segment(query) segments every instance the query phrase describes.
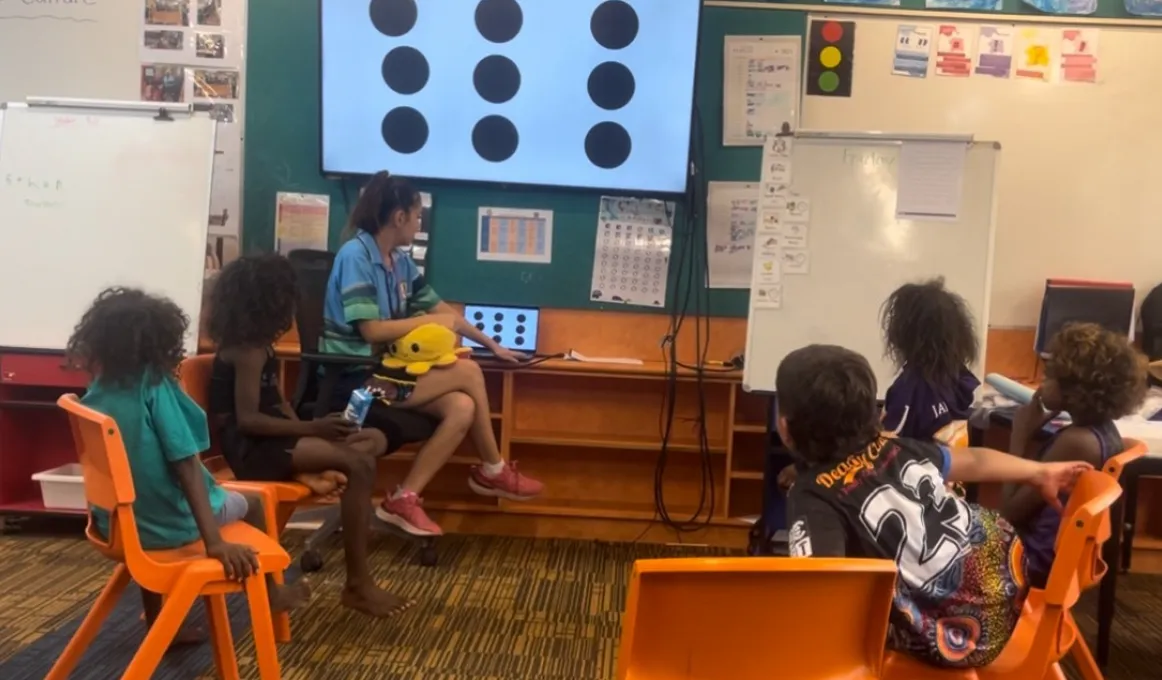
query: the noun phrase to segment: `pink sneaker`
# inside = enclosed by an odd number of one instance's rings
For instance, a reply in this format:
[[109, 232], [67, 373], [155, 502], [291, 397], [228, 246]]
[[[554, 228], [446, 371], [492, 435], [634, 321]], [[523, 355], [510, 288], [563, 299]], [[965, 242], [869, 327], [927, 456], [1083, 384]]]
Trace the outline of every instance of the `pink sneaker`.
[[502, 471], [494, 477], [487, 477], [480, 466], [473, 466], [470, 470], [468, 484], [472, 491], [479, 495], [497, 497], [515, 501], [525, 501], [534, 498], [542, 493], [544, 485], [538, 481], [519, 473], [515, 462], [507, 463]]
[[440, 526], [430, 519], [422, 507], [422, 500], [416, 493], [408, 491], [396, 498], [387, 497], [375, 511], [376, 517], [384, 522], [398, 527], [409, 534], [417, 536], [438, 536], [444, 534]]

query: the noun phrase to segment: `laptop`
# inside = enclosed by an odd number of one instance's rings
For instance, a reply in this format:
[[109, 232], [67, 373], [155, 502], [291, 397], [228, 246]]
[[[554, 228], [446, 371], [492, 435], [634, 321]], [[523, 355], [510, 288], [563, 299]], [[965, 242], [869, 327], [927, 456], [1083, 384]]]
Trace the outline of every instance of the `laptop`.
[[[464, 315], [466, 319], [485, 335], [489, 336], [502, 347], [529, 359], [536, 357], [539, 326], [540, 308], [491, 305], [465, 304]], [[473, 356], [484, 358], [493, 356], [492, 352], [468, 338], [464, 338], [464, 346], [471, 348]]]

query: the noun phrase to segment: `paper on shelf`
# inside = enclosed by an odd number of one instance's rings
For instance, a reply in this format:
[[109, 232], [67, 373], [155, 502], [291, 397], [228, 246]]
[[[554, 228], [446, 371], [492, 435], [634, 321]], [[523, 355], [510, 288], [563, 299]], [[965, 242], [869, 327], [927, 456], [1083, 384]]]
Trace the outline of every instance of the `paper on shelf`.
[[575, 350], [571, 350], [566, 354], [565, 358], [569, 360], [587, 363], [598, 363], [628, 365], [643, 365], [643, 361], [639, 359], [629, 358], [593, 357], [589, 357], [580, 353]]

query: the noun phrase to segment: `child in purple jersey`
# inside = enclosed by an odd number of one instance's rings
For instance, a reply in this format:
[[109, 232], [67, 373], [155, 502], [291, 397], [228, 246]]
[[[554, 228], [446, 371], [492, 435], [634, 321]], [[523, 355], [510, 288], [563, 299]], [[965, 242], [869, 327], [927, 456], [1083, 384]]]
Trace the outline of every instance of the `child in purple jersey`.
[[964, 298], [945, 289], [942, 278], [921, 283], [907, 284], [894, 291], [881, 307], [881, 324], [888, 356], [893, 360], [900, 372], [885, 394], [883, 417], [884, 430], [902, 437], [925, 440], [932, 440], [939, 431], [955, 421], [968, 419], [979, 380], [968, 368], [978, 359], [979, 343], [973, 317]]
[[[1043, 383], [1031, 402], [1017, 410], [1011, 431], [1010, 452], [1040, 461], [1084, 461], [1098, 468], [1123, 450], [1123, 443], [1114, 421], [1135, 411], [1144, 399], [1146, 391], [1146, 361], [1126, 337], [1106, 330], [1094, 324], [1071, 324], [1060, 331], [1050, 342]], [[1030, 586], [1044, 588], [1055, 554], [1055, 544], [1061, 517], [1056, 509], [1047, 505], [1042, 498], [1019, 487], [1006, 487], [1003, 514], [1018, 530], [1026, 549]], [[1071, 423], [1044, 442], [1035, 442], [1035, 437], [1047, 423], [1061, 412], [1069, 412]]]
[[[887, 354], [901, 371], [886, 392], [882, 414], [883, 432], [896, 436], [929, 441], [936, 439], [946, 444], [960, 443], [936, 435], [954, 422], [968, 420], [976, 389], [981, 384], [968, 367], [977, 360], [979, 344], [972, 314], [963, 298], [945, 289], [942, 278], [921, 283], [907, 284], [895, 290], [883, 304], [880, 315]], [[779, 486], [788, 490], [797, 476], [796, 467], [788, 466], [779, 474]]]

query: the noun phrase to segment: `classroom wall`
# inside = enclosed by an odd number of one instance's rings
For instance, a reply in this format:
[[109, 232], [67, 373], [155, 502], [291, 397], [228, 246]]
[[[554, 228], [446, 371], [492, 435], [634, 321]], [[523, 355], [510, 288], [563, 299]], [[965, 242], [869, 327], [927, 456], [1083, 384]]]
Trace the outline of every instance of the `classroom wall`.
[[[448, 299], [562, 308], [646, 312], [663, 310], [592, 303], [589, 297], [599, 194], [595, 192], [524, 189], [512, 190], [457, 184], [420, 185], [434, 196], [430, 274], [434, 284]], [[252, 85], [248, 91], [243, 248], [245, 252], [272, 248], [276, 191], [292, 191], [329, 194], [332, 200], [331, 244], [334, 248], [347, 211], [358, 190], [358, 182], [325, 179], [319, 173], [319, 35], [317, 3], [250, 0], [248, 71]], [[704, 10], [697, 75], [697, 106], [701, 127], [703, 180], [758, 181], [759, 148], [725, 148], [721, 146], [723, 39], [725, 35], [805, 35], [807, 20], [803, 7], [837, 8], [837, 4], [809, 0], [794, 10], [771, 11], [763, 8], [786, 4], [770, 0], [751, 2], [708, 2]], [[480, 262], [474, 257], [477, 208], [487, 205], [554, 210], [554, 262], [550, 265]], [[708, 292], [708, 315], [746, 317], [748, 292], [744, 290], [714, 290]], [[1094, 15], [1078, 18], [1079, 25], [1094, 17], [1112, 19], [1131, 17], [1122, 1], [1100, 0]], [[1003, 0], [1004, 13], [1030, 16], [1040, 12], [1020, 0]], [[681, 252], [685, 238], [700, 239], [704, 226], [699, 218], [692, 235], [676, 228], [674, 253]], [[901, 0], [900, 10], [924, 10], [924, 0]], [[1036, 316], [1015, 324], [1017, 312], [1004, 318], [1008, 325], [1033, 325]], [[1035, 289], [1020, 294], [1031, 299], [1039, 295]], [[942, 14], [937, 10], [926, 10], [934, 21]], [[673, 280], [667, 288], [672, 299], [676, 293]], [[1019, 312], [1033, 304], [1023, 298]], [[980, 12], [982, 20], [998, 14]]]
[[[419, 183], [421, 188], [433, 194], [433, 241], [429, 265], [432, 284], [448, 299], [565, 308], [661, 313], [666, 310], [592, 303], [589, 297], [600, 193], [529, 189], [509, 190], [469, 185]], [[248, 69], [251, 87], [248, 93], [243, 251], [272, 249], [276, 191], [288, 191], [329, 194], [332, 200], [331, 245], [335, 246], [351, 201], [357, 196], [359, 183], [322, 178], [319, 169], [319, 35], [317, 3], [288, 3], [277, 0], [251, 0]], [[748, 12], [710, 7], [704, 13], [700, 47], [697, 104], [701, 115], [705, 177], [710, 180], [758, 180], [759, 149], [725, 149], [721, 147], [723, 35], [747, 33], [804, 34], [805, 12]], [[476, 209], [486, 205], [554, 210], [554, 259], [551, 265], [481, 262], [475, 260]], [[707, 294], [710, 315], [746, 317], [748, 298], [747, 290], [712, 290]], [[673, 253], [681, 253], [686, 235], [676, 226]], [[667, 288], [671, 298], [676, 294], [673, 280]], [[683, 212], [679, 210], [676, 225], [682, 225]]]

